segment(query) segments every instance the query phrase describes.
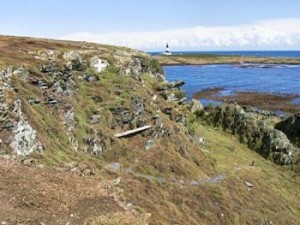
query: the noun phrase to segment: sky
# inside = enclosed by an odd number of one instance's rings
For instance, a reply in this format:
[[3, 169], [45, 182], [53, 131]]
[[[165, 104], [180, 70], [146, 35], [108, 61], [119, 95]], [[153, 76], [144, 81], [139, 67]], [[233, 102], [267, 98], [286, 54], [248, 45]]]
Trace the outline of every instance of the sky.
[[0, 34], [5, 35], [28, 36], [72, 40], [87, 41], [108, 44], [127, 46], [147, 51], [159, 51], [164, 50], [164, 46], [168, 42], [172, 51], [191, 50], [205, 51], [214, 50], [300, 50], [300, 0], [0, 0]]

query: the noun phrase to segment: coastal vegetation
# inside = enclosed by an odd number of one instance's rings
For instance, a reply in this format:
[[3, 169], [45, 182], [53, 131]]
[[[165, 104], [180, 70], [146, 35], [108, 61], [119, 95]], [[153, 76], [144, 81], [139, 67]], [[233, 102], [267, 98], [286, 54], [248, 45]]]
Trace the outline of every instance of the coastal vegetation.
[[[165, 82], [160, 64], [165, 64], [163, 56], [153, 58], [142, 52], [126, 48], [89, 43], [0, 36], [0, 211], [0, 223], [7, 224], [175, 224], [300, 224], [299, 191], [300, 186], [298, 133], [290, 131], [298, 124], [276, 117], [268, 117], [258, 112], [248, 112], [236, 103], [216, 108], [211, 107], [203, 108], [198, 101], [184, 102], [185, 95], [180, 89], [183, 81]], [[200, 57], [203, 63], [240, 62], [240, 57], [228, 58], [222, 56]], [[115, 135], [125, 131], [132, 131], [148, 125], [149, 129], [123, 137]], [[165, 59], [167, 63], [187, 63], [183, 60], [172, 56]], [[200, 58], [189, 56], [192, 63], [199, 62]], [[281, 127], [281, 131], [275, 129], [276, 125]]]

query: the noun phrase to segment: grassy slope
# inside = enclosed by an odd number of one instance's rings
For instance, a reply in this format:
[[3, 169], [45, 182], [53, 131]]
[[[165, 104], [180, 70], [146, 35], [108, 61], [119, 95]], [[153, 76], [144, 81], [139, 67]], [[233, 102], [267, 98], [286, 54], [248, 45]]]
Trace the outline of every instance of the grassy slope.
[[[131, 77], [119, 77], [114, 67], [107, 71], [99, 74], [100, 80], [94, 83], [88, 83], [79, 79], [81, 74], [75, 75], [76, 89], [76, 94], [72, 97], [65, 100], [64, 104], [73, 104], [75, 112], [77, 124], [75, 135], [81, 147], [83, 137], [89, 134], [91, 128], [101, 131], [106, 138], [105, 149], [102, 155], [96, 157], [80, 151], [74, 152], [67, 140], [63, 125], [63, 120], [60, 114], [52, 108], [44, 105], [29, 106], [26, 102], [29, 97], [38, 98], [42, 91], [16, 77], [13, 82], [19, 89], [19, 95], [24, 103], [23, 108], [31, 124], [38, 132], [39, 137], [46, 149], [44, 155], [33, 156], [40, 162], [52, 167], [56, 167], [70, 161], [75, 161], [83, 165], [88, 165], [96, 170], [96, 179], [104, 183], [121, 176], [121, 181], [115, 190], [120, 199], [126, 203], [133, 203], [133, 208], [141, 214], [151, 213], [150, 224], [260, 224], [271, 221], [275, 224], [300, 224], [299, 192], [300, 178], [289, 168], [279, 167], [264, 159], [241, 144], [233, 137], [220, 131], [200, 124], [193, 115], [187, 114], [188, 122], [188, 128], [174, 122], [168, 116], [156, 111], [168, 106], [172, 106], [175, 112], [185, 110], [173, 103], [167, 102], [159, 95], [156, 105], [151, 105], [149, 93], [156, 93], [155, 88], [158, 84], [147, 74], [143, 74], [144, 85]], [[112, 117], [109, 109], [113, 106], [130, 106], [130, 100], [131, 96], [145, 97], [146, 118], [149, 123], [152, 115], [158, 114], [164, 127], [169, 130], [170, 135], [160, 139], [154, 139], [155, 145], [151, 151], [144, 151], [144, 144], [149, 138], [147, 132], [130, 138], [119, 139], [113, 138], [114, 134], [127, 128], [117, 127], [115, 131], [110, 128]], [[28, 39], [21, 39], [10, 37], [0, 37], [0, 45], [6, 48], [0, 48], [0, 60], [4, 65], [25, 63], [32, 65], [39, 63], [26, 55], [26, 51], [33, 49], [76, 49], [88, 46], [105, 49], [108, 56], [113, 55], [118, 48], [85, 43], [63, 42]], [[100, 124], [90, 126], [86, 121], [91, 112], [99, 109], [103, 118]], [[205, 144], [200, 145], [188, 138], [185, 134], [188, 130], [205, 139]], [[112, 172], [106, 169], [107, 165], [112, 162], [120, 162], [121, 170]], [[245, 184], [246, 180], [255, 186], [250, 191]], [[102, 102], [96, 102], [90, 99], [96, 96], [101, 97]], [[115, 217], [115, 222], [123, 218], [124, 214]], [[130, 167], [135, 173], [129, 174], [125, 172]], [[223, 177], [215, 182], [209, 178]], [[199, 185], [193, 185], [196, 180], [201, 181]], [[98, 224], [96, 220], [90, 224]], [[254, 166], [249, 165], [254, 160]], [[6, 179], [16, 179], [12, 176]], [[18, 54], [22, 50], [24, 54]]]

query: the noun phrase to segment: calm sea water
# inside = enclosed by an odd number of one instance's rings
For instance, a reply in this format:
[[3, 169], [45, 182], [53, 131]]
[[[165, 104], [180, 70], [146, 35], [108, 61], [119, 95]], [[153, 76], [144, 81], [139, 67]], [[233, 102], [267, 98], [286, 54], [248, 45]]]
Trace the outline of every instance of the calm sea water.
[[[183, 52], [172, 52], [175, 54], [208, 54], [227, 55], [236, 55], [247, 56], [266, 57], [272, 57], [279, 58], [277, 57], [284, 58], [300, 58], [300, 51], [187, 51]], [[157, 55], [161, 53], [159, 52], [149, 52], [149, 54], [153, 55]]]
[[[252, 66], [243, 68], [235, 65], [206, 65], [204, 66], [164, 66], [165, 76], [168, 81], [183, 80], [186, 84], [181, 89], [185, 91], [188, 98], [190, 99], [193, 93], [197, 91], [212, 88], [221, 87], [225, 89], [218, 94], [225, 95], [229, 95], [236, 91], [246, 91], [265, 92], [283, 94], [291, 93], [300, 94], [300, 65], [282, 65], [267, 67], [260, 65]], [[296, 104], [300, 104], [300, 100], [299, 99], [294, 102]]]

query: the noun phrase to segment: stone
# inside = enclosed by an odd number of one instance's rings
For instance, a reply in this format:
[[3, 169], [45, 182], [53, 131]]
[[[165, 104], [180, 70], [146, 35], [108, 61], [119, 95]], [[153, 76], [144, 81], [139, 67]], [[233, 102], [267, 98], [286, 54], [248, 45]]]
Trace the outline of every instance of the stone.
[[36, 131], [25, 121], [24, 120], [20, 120], [16, 125], [12, 131], [12, 138], [10, 143], [10, 147], [19, 155], [25, 156], [35, 151], [41, 151], [40, 146], [36, 140]]
[[101, 115], [93, 114], [95, 115], [90, 115], [88, 119], [88, 123], [92, 124], [96, 124], [101, 122]]
[[91, 58], [90, 63], [90, 67], [91, 67], [98, 73], [99, 73], [105, 70], [109, 65], [108, 61], [103, 59], [101, 59], [97, 56], [95, 56]]
[[29, 99], [28, 102], [30, 105], [39, 104], [40, 104], [40, 100], [34, 99]]
[[201, 144], [205, 144], [204, 138], [202, 137], [201, 136], [198, 140], [198, 143]]
[[169, 94], [171, 95], [167, 95], [167, 101], [169, 101], [178, 102], [179, 100], [174, 93]]
[[167, 84], [168, 88], [172, 89], [175, 88], [179, 88], [185, 84], [185, 82], [180, 80], [179, 81], [169, 82]]
[[106, 168], [107, 169], [113, 172], [119, 172], [121, 168], [120, 164], [116, 162], [114, 162], [112, 163], [107, 165]]
[[167, 107], [162, 110], [162, 111], [164, 114], [171, 115], [172, 113], [172, 107]]
[[195, 112], [203, 110], [203, 107], [201, 103], [200, 102], [200, 101], [193, 99], [188, 103], [189, 108], [190, 106], [190, 110], [192, 113], [196, 113]]
[[84, 67], [80, 59], [76, 58], [78, 59], [75, 59], [71, 60], [72, 70], [77, 71], [83, 71]]
[[90, 82], [94, 82], [99, 80], [99, 77], [94, 75], [84, 75], [84, 77], [83, 77], [85, 81]]
[[29, 72], [28, 71], [25, 67], [21, 67], [13, 70], [13, 75], [21, 77], [24, 79], [27, 79], [29, 75]]
[[41, 72], [46, 73], [52, 73], [60, 70], [56, 62], [52, 62], [48, 64], [45, 64], [41, 65], [41, 69], [40, 67]]
[[291, 142], [299, 147], [300, 147], [300, 113], [297, 113], [276, 124], [275, 127], [275, 129], [277, 129], [281, 131], [286, 134], [288, 138]]
[[185, 118], [184, 115], [180, 114], [175, 116], [175, 121], [179, 123], [184, 123], [185, 122]]
[[26, 159], [22, 161], [23, 164], [29, 166], [33, 165], [37, 162], [36, 161], [35, 159]]
[[81, 61], [82, 61], [82, 57], [79, 53], [78, 51], [66, 51], [68, 52], [64, 52], [63, 57], [63, 59], [67, 60], [68, 61], [69, 61], [77, 59]]
[[57, 100], [50, 96], [48, 96], [48, 98], [46, 100], [46, 104], [53, 105], [57, 104], [59, 102]]
[[221, 127], [225, 131], [238, 137], [241, 142], [245, 144], [251, 149], [268, 159], [279, 165], [289, 165], [297, 162], [297, 158], [300, 153], [300, 149], [293, 146], [288, 139], [286, 135], [282, 132], [273, 128], [271, 125], [266, 126], [265, 117], [262, 120], [253, 113], [246, 113], [243, 108], [236, 104], [229, 104], [227, 105], [219, 106], [214, 108], [212, 107], [206, 107], [204, 113], [198, 116], [205, 120], [211, 125]]
[[248, 188], [252, 188], [253, 186], [253, 184], [249, 182], [245, 182], [245, 184]]
[[140, 97], [134, 96], [131, 98], [132, 108], [134, 109], [134, 113], [136, 116], [143, 112], [144, 112], [144, 98]]
[[90, 176], [95, 175], [95, 172], [92, 170], [88, 168], [85, 168], [82, 172], [83, 175], [86, 176]]
[[147, 151], [151, 150], [154, 146], [154, 141], [152, 140], [147, 140], [145, 143], [145, 150]]

